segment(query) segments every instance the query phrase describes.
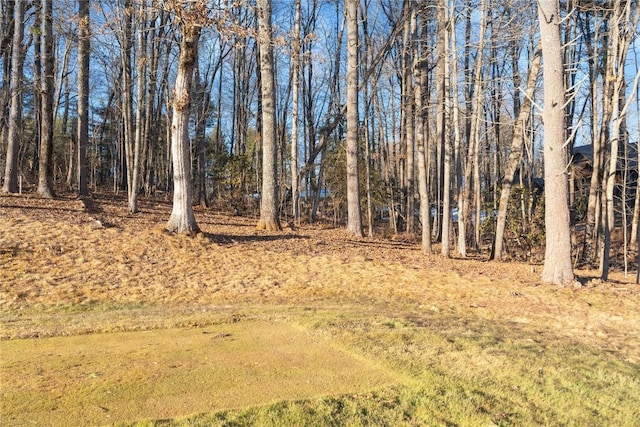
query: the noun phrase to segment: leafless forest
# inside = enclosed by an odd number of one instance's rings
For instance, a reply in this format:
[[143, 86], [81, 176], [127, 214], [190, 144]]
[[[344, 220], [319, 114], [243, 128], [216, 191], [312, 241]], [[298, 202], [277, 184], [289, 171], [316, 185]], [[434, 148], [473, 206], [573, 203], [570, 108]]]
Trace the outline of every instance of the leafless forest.
[[138, 212], [140, 194], [173, 201], [166, 228], [177, 233], [196, 234], [200, 231], [193, 206], [255, 216], [258, 229], [274, 232], [289, 224], [330, 222], [356, 236], [391, 235], [422, 242], [422, 252], [451, 256], [544, 262], [541, 280], [559, 285], [573, 282], [573, 268], [597, 268], [605, 281], [611, 268], [635, 270], [640, 208], [638, 169], [640, 52], [637, 1], [409, 0], [56, 0], [0, 0], [0, 165], [4, 166], [3, 193], [32, 192], [49, 199], [70, 191], [87, 200], [100, 190], [126, 195], [129, 213]]

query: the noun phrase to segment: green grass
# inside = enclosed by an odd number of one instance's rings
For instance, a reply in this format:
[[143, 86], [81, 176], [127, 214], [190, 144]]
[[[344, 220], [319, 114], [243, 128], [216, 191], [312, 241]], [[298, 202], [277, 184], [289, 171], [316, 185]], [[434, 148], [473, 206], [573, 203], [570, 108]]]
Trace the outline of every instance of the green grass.
[[299, 315], [292, 319], [312, 334], [326, 337], [338, 347], [357, 358], [369, 361], [394, 374], [397, 384], [363, 393], [351, 393], [312, 399], [283, 401], [269, 405], [194, 415], [184, 418], [141, 422], [132, 424], [139, 426], [283, 426], [375, 426], [379, 425], [506, 426], [640, 426], [640, 366], [622, 360], [616, 352], [582, 345], [533, 327], [489, 321], [471, 317], [430, 315], [395, 317], [320, 311]]

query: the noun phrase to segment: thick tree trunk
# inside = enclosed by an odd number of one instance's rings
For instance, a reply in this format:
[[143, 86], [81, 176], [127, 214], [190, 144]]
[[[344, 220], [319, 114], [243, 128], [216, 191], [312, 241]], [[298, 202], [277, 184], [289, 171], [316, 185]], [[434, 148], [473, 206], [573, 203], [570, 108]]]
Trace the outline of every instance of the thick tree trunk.
[[166, 226], [167, 231], [183, 234], [194, 235], [200, 231], [196, 222], [192, 205], [191, 154], [189, 140], [189, 120], [191, 104], [191, 89], [193, 78], [193, 72], [197, 62], [197, 50], [201, 27], [188, 22], [183, 22], [178, 69], [174, 91], [173, 110], [171, 129], [171, 149], [173, 168], [173, 207], [171, 216]]
[[256, 228], [260, 230], [277, 231], [281, 229], [278, 213], [277, 160], [276, 122], [275, 109], [275, 79], [273, 67], [273, 53], [271, 17], [271, 0], [257, 0], [259, 28], [258, 39], [260, 46], [260, 60], [262, 115], [262, 127], [263, 167], [260, 218]]
[[569, 217], [566, 170], [567, 162], [565, 152], [563, 148], [565, 135], [563, 109], [565, 97], [560, 29], [560, 17], [556, 0], [539, 0], [538, 8], [542, 51], [544, 63], [544, 107], [543, 111], [544, 133], [545, 220], [546, 236], [546, 246], [544, 267], [541, 280], [552, 284], [565, 285], [572, 283], [574, 278], [571, 260], [570, 224]]
[[24, 2], [21, 0], [15, 1], [14, 18], [14, 26], [12, 54], [12, 63], [10, 93], [11, 93], [10, 110], [8, 128], [8, 144], [6, 158], [4, 180], [2, 191], [14, 193], [18, 191], [18, 151], [20, 143], [20, 139], [22, 122], [22, 80], [24, 60], [23, 62], [22, 48], [24, 35]]
[[358, 0], [346, 0], [345, 4], [347, 17], [348, 60], [347, 75], [347, 131], [346, 140], [347, 162], [347, 207], [348, 213], [347, 230], [352, 236], [363, 237], [362, 226], [358, 169], [358, 53], [358, 29], [357, 16]]
[[79, 197], [88, 195], [88, 180], [87, 157], [89, 121], [88, 109], [89, 103], [89, 75], [90, 65], [89, 61], [90, 51], [90, 21], [89, 0], [79, 0], [78, 4], [79, 10], [78, 67], [78, 117], [77, 130], [78, 152], [77, 166], [78, 192]]
[[43, 33], [42, 54], [41, 54], [43, 70], [42, 77], [41, 94], [42, 98], [41, 139], [39, 155], [39, 163], [38, 184], [37, 193], [43, 197], [48, 198], [53, 198], [55, 194], [53, 187], [53, 154], [54, 118], [53, 104], [54, 78], [53, 31], [52, 0], [42, 0], [42, 25]]

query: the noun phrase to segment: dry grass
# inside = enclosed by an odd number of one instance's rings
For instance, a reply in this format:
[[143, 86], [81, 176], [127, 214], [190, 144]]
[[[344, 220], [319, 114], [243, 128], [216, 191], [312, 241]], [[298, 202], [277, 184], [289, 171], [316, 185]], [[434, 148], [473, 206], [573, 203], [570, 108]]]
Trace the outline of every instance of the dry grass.
[[[127, 214], [125, 198], [98, 193], [85, 205], [68, 197], [49, 202], [30, 196], [0, 195], [0, 316], [3, 339], [27, 338], [37, 344], [32, 338], [224, 325], [237, 321], [248, 325], [256, 321], [299, 325], [312, 336], [320, 334], [355, 359], [373, 361], [396, 373], [397, 387], [357, 400], [348, 394], [336, 401], [298, 401], [285, 396], [285, 405], [198, 418], [203, 424], [255, 423], [276, 425], [295, 411], [298, 421], [311, 420], [325, 408], [333, 419], [348, 422], [359, 419], [363, 405], [390, 423], [406, 415], [418, 425], [428, 420], [471, 425], [475, 422], [528, 425], [552, 423], [575, 406], [584, 398], [594, 399], [595, 387], [613, 387], [606, 393], [622, 401], [620, 413], [628, 415], [639, 399], [624, 396], [623, 389], [638, 390], [640, 354], [640, 288], [619, 273], [608, 283], [593, 282], [581, 288], [561, 288], [539, 285], [537, 266], [425, 257], [414, 242], [351, 238], [338, 229], [308, 226], [276, 233], [254, 231], [257, 220], [223, 215], [198, 209], [195, 214], [203, 233], [194, 238], [166, 234], [162, 229], [171, 209], [165, 201], [141, 200], [141, 214]], [[602, 420], [611, 402], [596, 403], [592, 420]], [[387, 398], [398, 400], [393, 412], [385, 412]], [[567, 404], [550, 405], [549, 399], [567, 400]], [[338, 403], [346, 409], [340, 414], [331, 406]], [[503, 403], [513, 404], [517, 417]], [[584, 283], [592, 272], [581, 272]], [[584, 366], [584, 379], [576, 378]], [[16, 366], [3, 365], [4, 373]], [[16, 345], [5, 340], [5, 348]]]
[[100, 425], [151, 418], [170, 418], [185, 414], [207, 412], [222, 408], [239, 408], [287, 400], [363, 391], [387, 385], [392, 381], [390, 375], [331, 347], [325, 339], [315, 338], [283, 323], [238, 322], [201, 329], [168, 329], [151, 331], [143, 334], [131, 332], [48, 338], [37, 340], [16, 340], [4, 343], [2, 363], [4, 381], [13, 387], [3, 391], [0, 406], [4, 425]]

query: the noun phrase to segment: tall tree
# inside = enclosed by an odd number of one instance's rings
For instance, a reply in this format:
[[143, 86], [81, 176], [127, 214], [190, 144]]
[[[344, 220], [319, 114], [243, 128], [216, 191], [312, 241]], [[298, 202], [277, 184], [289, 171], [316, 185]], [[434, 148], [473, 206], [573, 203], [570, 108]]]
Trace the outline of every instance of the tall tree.
[[78, 0], [79, 22], [78, 55], [78, 113], [77, 130], [78, 152], [77, 168], [78, 184], [78, 196], [86, 196], [88, 193], [88, 179], [87, 156], [89, 120], [88, 108], [89, 106], [89, 79], [90, 63], [89, 59], [90, 53], [90, 19], [89, 0]]
[[121, 51], [121, 59], [123, 74], [122, 83], [122, 114], [124, 137], [124, 143], [128, 205], [129, 212], [134, 213], [138, 210], [137, 203], [139, 152], [139, 145], [135, 139], [134, 132], [133, 101], [132, 53], [133, 39], [132, 29], [134, 12], [131, 0], [125, 0], [122, 14]]
[[[600, 269], [602, 280], [608, 280], [608, 276], [610, 264], [611, 235], [615, 227], [614, 194], [615, 183], [619, 166], [619, 151], [625, 152], [626, 138], [623, 131], [623, 122], [632, 97], [625, 104], [625, 68], [627, 53], [632, 39], [631, 35], [637, 31], [638, 19], [640, 15], [630, 3], [617, 0], [613, 2], [611, 21], [611, 32], [608, 50], [608, 58], [605, 78], [612, 83], [611, 102], [611, 109], [610, 150], [608, 170], [603, 181], [605, 199], [603, 221], [603, 245], [601, 250]], [[640, 71], [636, 76], [633, 93], [637, 88]], [[623, 203], [626, 203], [625, 196], [623, 192]]]
[[278, 213], [277, 160], [276, 122], [275, 101], [275, 82], [273, 57], [272, 20], [272, 7], [271, 0], [257, 0], [257, 6], [259, 27], [258, 32], [258, 39], [260, 46], [260, 67], [262, 111], [262, 152], [263, 156], [262, 187], [260, 202], [260, 218], [256, 228], [259, 230], [276, 231], [281, 229]]
[[501, 262], [503, 253], [503, 242], [506, 223], [508, 206], [512, 187], [515, 175], [522, 158], [524, 146], [524, 132], [530, 116], [535, 88], [535, 84], [539, 74], [541, 59], [541, 52], [537, 49], [530, 67], [527, 83], [526, 94], [519, 113], [514, 124], [514, 128], [510, 151], [502, 184], [502, 189], [500, 197], [496, 227], [493, 258]]
[[[2, 147], [7, 143], [8, 131], [8, 120], [10, 112], [11, 92], [11, 60], [13, 39], [13, 35], [15, 26], [14, 15], [14, 8], [15, 4], [14, 0], [9, 0], [5, 1], [0, 1], [0, 26], [3, 30], [0, 30], [0, 62], [2, 62], [2, 81], [0, 91], [0, 147]], [[2, 157], [3, 151], [0, 149], [0, 160]]]
[[[427, 112], [426, 104], [427, 76], [428, 72], [425, 54], [422, 46], [424, 42], [418, 37], [414, 37], [415, 50], [414, 63], [414, 71], [416, 80], [416, 84], [414, 94], [415, 99], [416, 121], [416, 132], [415, 136], [417, 149], [418, 165], [418, 190], [420, 198], [420, 219], [422, 228], [421, 233], [421, 246], [424, 255], [431, 255], [431, 223], [430, 219], [431, 211], [428, 187], [428, 163], [427, 158], [428, 154], [426, 125], [427, 117], [426, 110]], [[424, 33], [426, 25], [422, 25]]]
[[436, 109], [436, 143], [438, 148], [442, 153], [441, 183], [442, 193], [442, 220], [437, 220], [441, 230], [441, 254], [446, 257], [450, 256], [451, 177], [452, 150], [451, 143], [446, 127], [446, 110], [448, 70], [448, 31], [455, 32], [455, 24], [447, 22], [447, 9], [446, 0], [439, 0], [437, 4], [436, 16], [437, 34], [437, 58], [435, 78], [437, 102]]
[[403, 193], [405, 197], [406, 205], [406, 231], [409, 235], [414, 233], [415, 215], [414, 216], [415, 204], [414, 194], [415, 192], [415, 184], [414, 180], [415, 170], [414, 160], [415, 154], [415, 107], [413, 75], [413, 62], [412, 58], [414, 30], [410, 27], [416, 22], [412, 19], [415, 15], [415, 8], [413, 2], [409, 0], [405, 0], [403, 8], [404, 19], [403, 40], [402, 71], [402, 84], [403, 102], [401, 106], [402, 120], [402, 124], [404, 128], [405, 148], [406, 155], [404, 185]]
[[261, 81], [260, 90], [261, 109], [262, 173], [262, 190], [260, 196], [260, 218], [256, 227], [257, 230], [277, 231], [281, 229], [278, 213], [278, 184], [277, 161], [278, 153], [276, 137], [276, 96], [275, 77], [273, 69], [273, 39], [271, 21], [271, 0], [258, 0], [256, 4], [258, 15], [258, 41], [260, 49], [260, 77]]
[[564, 116], [565, 93], [563, 72], [562, 47], [560, 36], [560, 18], [557, 0], [538, 0], [538, 10], [542, 55], [544, 63], [543, 73], [544, 81], [544, 105], [542, 115], [544, 126], [544, 168], [545, 190], [545, 220], [546, 236], [545, 257], [542, 281], [563, 286], [574, 281], [571, 258], [570, 221], [568, 203], [567, 178], [565, 173], [567, 162], [564, 148], [565, 136], [564, 127], [565, 123]]
[[[470, 213], [474, 213], [475, 220], [471, 222], [477, 230], [479, 226], [479, 172], [479, 152], [481, 135], [482, 113], [484, 105], [484, 87], [486, 83], [483, 77], [485, 36], [487, 17], [488, 12], [485, 0], [480, 1], [480, 29], [476, 60], [473, 66], [474, 72], [473, 81], [468, 90], [471, 91], [470, 99], [470, 122], [467, 133], [467, 148], [465, 170], [463, 182], [460, 183], [458, 225], [459, 223], [458, 246], [458, 252], [463, 256], [467, 256], [467, 230], [471, 217]], [[471, 185], [473, 185], [473, 195], [476, 209], [470, 209], [471, 198]], [[474, 246], [477, 247], [478, 241], [474, 237]], [[470, 78], [470, 68], [465, 73]]]
[[179, 21], [181, 38], [179, 59], [172, 106], [173, 110], [171, 128], [171, 150], [173, 169], [173, 207], [171, 215], [166, 227], [168, 231], [181, 234], [194, 235], [200, 231], [195, 219], [192, 203], [193, 198], [191, 166], [191, 153], [189, 139], [189, 122], [191, 106], [191, 92], [194, 70], [196, 66], [198, 57], [198, 43], [202, 27], [206, 22], [207, 13], [205, 0], [198, 0], [194, 2], [186, 0], [173, 0], [167, 3], [167, 7], [175, 14]]
[[23, 50], [24, 26], [24, 15], [25, 11], [24, 6], [24, 2], [19, 0], [14, 3], [14, 25], [12, 55], [11, 82], [10, 90], [11, 92], [10, 111], [8, 127], [8, 143], [5, 167], [4, 181], [2, 191], [14, 193], [18, 191], [18, 151], [21, 139], [22, 113], [22, 82], [24, 61]]
[[52, 0], [42, 0], [41, 4], [42, 6], [41, 19], [42, 23], [42, 50], [41, 54], [42, 66], [42, 75], [41, 94], [42, 98], [41, 119], [41, 138], [39, 154], [39, 163], [38, 184], [37, 193], [43, 197], [48, 198], [53, 198], [55, 194], [53, 187], [53, 160], [54, 114], [53, 108], [54, 86], [53, 14]]
[[144, 0], [137, 5], [139, 9], [137, 14], [138, 18], [136, 29], [136, 57], [137, 65], [135, 124], [135, 132], [133, 146], [133, 163], [132, 167], [127, 169], [132, 171], [130, 178], [131, 184], [129, 188], [129, 207], [131, 212], [137, 211], [137, 196], [140, 188], [141, 172], [141, 151], [147, 136], [145, 132], [146, 127], [145, 122], [145, 94], [147, 93], [146, 86], [148, 79], [148, 72], [147, 43], [149, 30], [148, 23], [149, 8], [147, 4], [147, 0]]
[[291, 72], [292, 78], [292, 106], [291, 145], [290, 149], [291, 159], [291, 172], [292, 214], [294, 221], [298, 220], [300, 215], [299, 165], [298, 154], [299, 126], [299, 92], [300, 80], [299, 76], [300, 72], [300, 52], [301, 44], [300, 33], [301, 11], [301, 4], [300, 0], [295, 0], [295, 10], [294, 25], [292, 41], [292, 68]]
[[613, 113], [610, 94], [613, 82], [601, 75], [608, 66], [605, 43], [608, 14], [596, 4], [593, 9], [593, 14], [587, 12], [582, 20], [585, 43], [588, 56], [591, 107], [592, 113], [591, 118], [592, 164], [584, 238], [581, 257], [583, 263], [590, 264], [595, 262], [597, 254], [601, 248], [599, 244], [602, 237], [601, 229], [602, 183], [604, 178], [605, 154], [609, 128], [608, 124]]
[[358, 17], [357, 13], [358, 5], [358, 0], [345, 0], [347, 23], [347, 43], [348, 47], [347, 84], [347, 133], [346, 137], [347, 185], [347, 209], [348, 213], [347, 226], [347, 231], [353, 235], [359, 237], [363, 237], [359, 184], [358, 161], [358, 128], [359, 124], [358, 117]]

